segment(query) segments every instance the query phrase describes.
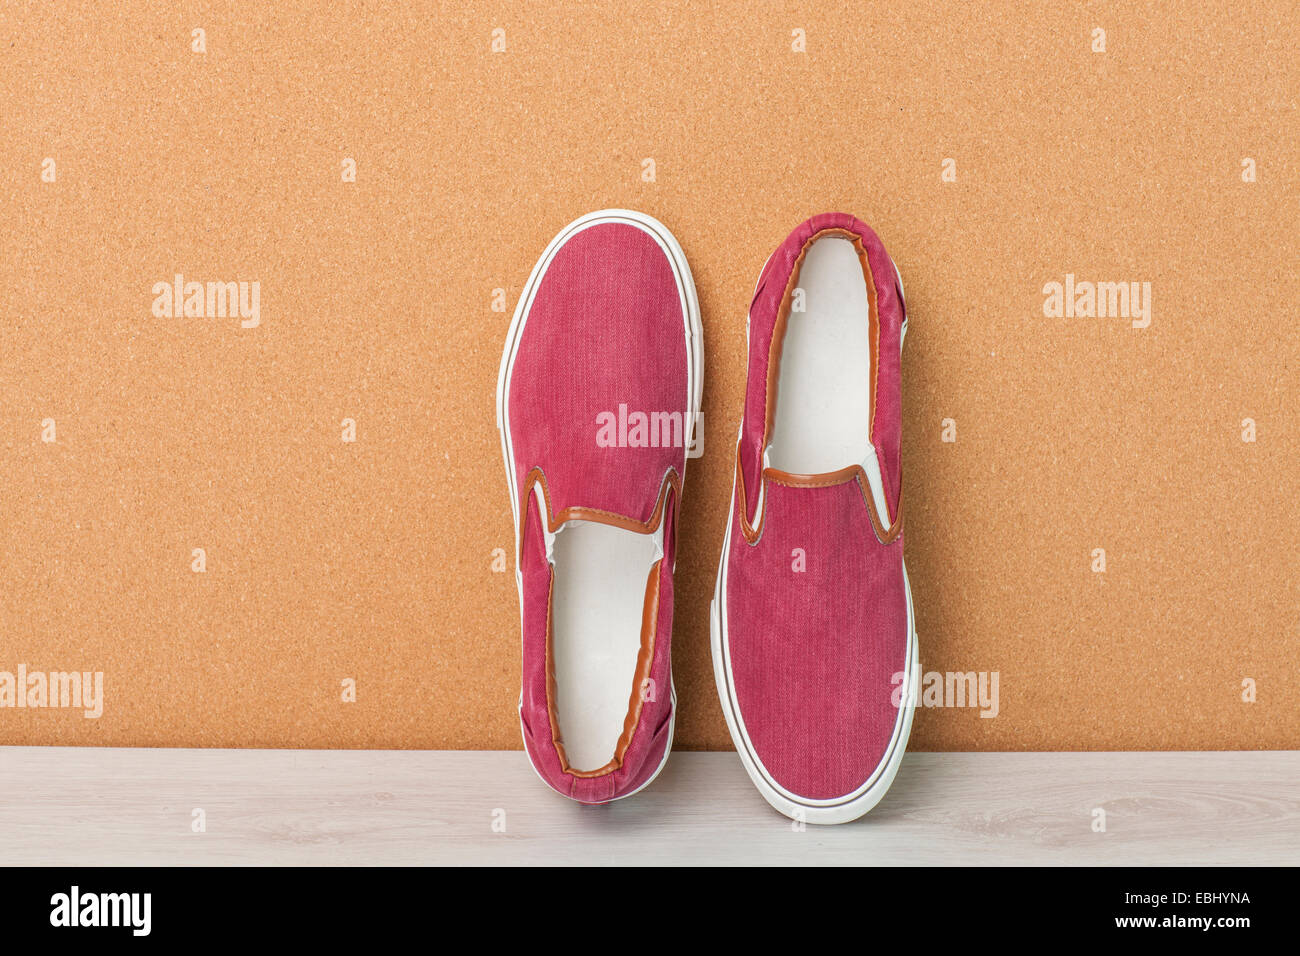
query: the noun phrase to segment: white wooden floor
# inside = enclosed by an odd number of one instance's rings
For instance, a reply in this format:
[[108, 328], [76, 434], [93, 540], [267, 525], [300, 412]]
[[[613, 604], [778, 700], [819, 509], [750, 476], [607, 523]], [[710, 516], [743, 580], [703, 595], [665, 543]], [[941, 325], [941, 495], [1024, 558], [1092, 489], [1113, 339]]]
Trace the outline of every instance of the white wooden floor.
[[[1005, 754], [909, 754], [886, 800], [857, 824], [797, 831], [762, 801], [733, 753], [675, 753], [657, 782], [634, 798], [603, 807], [582, 807], [553, 794], [536, 778], [521, 752], [122, 750], [0, 747], [0, 863], [33, 865], [308, 864], [756, 863], [761, 864], [1300, 864], [1300, 752]], [[1105, 811], [1105, 833], [1092, 830], [1097, 808]], [[199, 809], [206, 831], [192, 832]]]

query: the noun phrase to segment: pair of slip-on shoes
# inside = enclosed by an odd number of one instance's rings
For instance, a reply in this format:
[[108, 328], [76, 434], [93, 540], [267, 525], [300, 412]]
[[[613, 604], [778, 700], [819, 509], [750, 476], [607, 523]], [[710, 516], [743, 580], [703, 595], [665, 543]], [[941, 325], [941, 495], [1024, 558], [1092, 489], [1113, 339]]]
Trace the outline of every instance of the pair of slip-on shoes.
[[[906, 323], [900, 276], [874, 231], [850, 215], [824, 213], [800, 225], [769, 258], [759, 277], [748, 318], [748, 376], [728, 525], [711, 612], [712, 654], [723, 711], [742, 763], [767, 802], [789, 816], [812, 823], [844, 823], [870, 810], [892, 783], [908, 739], [918, 676], [916, 645], [901, 533], [900, 358]], [[631, 795], [651, 783], [671, 750], [675, 703], [670, 660], [676, 537], [688, 452], [699, 418], [703, 370], [701, 319], [693, 281], [681, 247], [661, 223], [640, 213], [606, 209], [572, 222], [550, 243], [523, 290], [508, 336], [498, 383], [498, 417], [514, 515], [522, 636], [521, 730], [532, 765], [551, 788], [583, 803], [603, 803]]]

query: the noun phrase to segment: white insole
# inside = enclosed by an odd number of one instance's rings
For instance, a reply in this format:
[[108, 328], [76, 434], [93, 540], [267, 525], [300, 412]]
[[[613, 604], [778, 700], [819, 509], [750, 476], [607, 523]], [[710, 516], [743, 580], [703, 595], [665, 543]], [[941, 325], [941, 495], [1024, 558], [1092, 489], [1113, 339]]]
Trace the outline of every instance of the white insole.
[[869, 433], [871, 407], [869, 305], [862, 263], [853, 244], [844, 238], [817, 239], [805, 256], [798, 282], [805, 311], [792, 311], [800, 304], [798, 291], [793, 301], [781, 353], [777, 399], [768, 462], [775, 468], [798, 474], [822, 474], [875, 459]]
[[613, 759], [632, 695], [640, 647], [644, 606], [650, 567], [662, 556], [661, 533], [647, 535], [586, 521], [569, 521], [556, 533], [552, 553], [555, 571], [552, 599], [552, 644], [556, 686], [556, 716], [570, 768], [581, 771], [597, 770]]

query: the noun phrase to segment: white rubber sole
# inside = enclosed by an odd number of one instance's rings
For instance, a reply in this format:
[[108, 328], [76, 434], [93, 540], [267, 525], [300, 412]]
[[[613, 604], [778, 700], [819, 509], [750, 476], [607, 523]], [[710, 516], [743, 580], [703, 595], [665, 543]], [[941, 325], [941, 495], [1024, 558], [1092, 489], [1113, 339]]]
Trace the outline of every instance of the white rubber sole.
[[[691, 421], [684, 423], [684, 440], [689, 443], [699, 416], [702, 401], [703, 365], [702, 323], [696, 290], [686, 257], [675, 237], [657, 219], [638, 212], [619, 209], [606, 209], [584, 215], [565, 226], [551, 241], [534, 267], [520, 297], [507, 334], [496, 390], [496, 415], [511, 502], [512, 526], [516, 552], [515, 573], [520, 605], [520, 627], [522, 636], [523, 616], [522, 580], [518, 555], [519, 501], [510, 436], [508, 398], [510, 381], [527, 317], [542, 278], [561, 246], [584, 229], [607, 223], [620, 223], [634, 226], [649, 234], [666, 254], [676, 278], [684, 317], [684, 332], [688, 369], [686, 407], [691, 413]], [[637, 789], [612, 799], [624, 799], [641, 791], [660, 774], [671, 751], [676, 715], [676, 694], [670, 678], [672, 711], [664, 756], [654, 774]], [[532, 762], [530, 755], [529, 762], [542, 781], [555, 790]], [[684, 490], [686, 475], [680, 475]]]
[[[904, 756], [920, 688], [919, 655], [910, 585], [904, 560], [903, 569], [907, 604], [908, 642], [903, 683], [906, 691], [885, 757], [869, 779], [851, 793], [831, 799], [815, 800], [794, 794], [781, 786], [760, 760], [746, 730], [735, 694], [727, 632], [726, 579], [736, 504], [734, 482], [728, 521], [713, 599], [710, 606], [710, 637], [715, 679], [728, 728], [742, 762], [756, 788], [773, 808], [790, 818], [815, 825], [830, 825], [849, 822], [859, 818], [876, 806], [891, 786]], [[900, 354], [906, 335], [906, 316], [900, 335]], [[895, 265], [902, 299], [902, 278]]]

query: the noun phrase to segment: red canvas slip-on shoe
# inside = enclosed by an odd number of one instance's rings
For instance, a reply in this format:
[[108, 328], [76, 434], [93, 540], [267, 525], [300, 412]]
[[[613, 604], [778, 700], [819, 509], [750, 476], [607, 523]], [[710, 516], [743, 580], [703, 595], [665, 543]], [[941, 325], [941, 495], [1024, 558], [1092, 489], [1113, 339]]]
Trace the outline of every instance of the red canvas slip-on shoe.
[[699, 309], [692, 277], [680, 246], [662, 224], [644, 214], [608, 209], [582, 217], [565, 227], [549, 244], [524, 288], [507, 337], [497, 388], [498, 419], [513, 511], [522, 638], [521, 728], [526, 751], [539, 776], [557, 792], [584, 803], [601, 803], [634, 794], [657, 776], [672, 746], [675, 700], [670, 669], [676, 527], [691, 438], [700, 408], [703, 358]]
[[900, 275], [874, 231], [851, 215], [823, 213], [797, 227], [769, 259], [759, 278], [748, 318], [748, 377], [727, 535], [711, 610], [711, 638], [715, 675], [728, 726], [743, 763], [761, 794], [780, 812], [807, 823], [830, 824], [858, 819], [881, 799], [897, 772], [909, 736], [919, 677], [911, 597], [903, 560], [900, 449], [900, 356], [907, 324]]

